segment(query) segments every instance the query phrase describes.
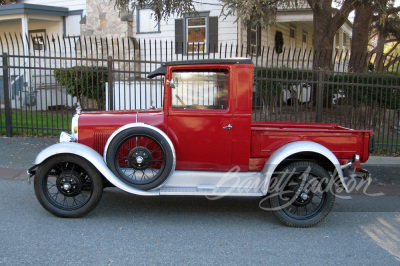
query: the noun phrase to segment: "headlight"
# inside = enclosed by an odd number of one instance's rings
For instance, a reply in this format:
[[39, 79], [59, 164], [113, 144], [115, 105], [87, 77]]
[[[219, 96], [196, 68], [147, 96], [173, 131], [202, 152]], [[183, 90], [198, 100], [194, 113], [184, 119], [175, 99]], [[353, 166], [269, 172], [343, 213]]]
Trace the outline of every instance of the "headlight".
[[72, 134], [77, 140], [78, 138], [78, 124], [79, 116], [80, 115], [76, 114], [72, 117], [71, 130], [72, 130]]

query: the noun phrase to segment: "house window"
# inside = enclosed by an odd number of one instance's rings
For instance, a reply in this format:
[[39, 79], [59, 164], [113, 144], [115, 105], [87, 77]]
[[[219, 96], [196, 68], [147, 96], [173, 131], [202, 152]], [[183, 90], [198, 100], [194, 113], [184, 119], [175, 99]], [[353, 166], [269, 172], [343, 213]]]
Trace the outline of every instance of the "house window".
[[137, 33], [159, 33], [160, 31], [160, 26], [159, 21], [156, 21], [154, 11], [149, 8], [144, 8], [146, 9], [141, 9], [137, 10]]
[[306, 50], [307, 48], [307, 43], [308, 33], [304, 31], [303, 30], [302, 37], [302, 46], [303, 50]]
[[187, 49], [188, 52], [206, 52], [207, 50], [207, 18], [205, 17], [196, 17], [194, 18], [186, 18], [186, 23], [187, 27], [186, 31]]
[[261, 27], [257, 25], [253, 25], [255, 26], [248, 26], [248, 31], [247, 29], [248, 35], [248, 46], [250, 50], [249, 52], [252, 53], [257, 54], [255, 53], [260, 53], [261, 49]]
[[209, 17], [209, 12], [199, 12], [198, 16], [184, 15], [184, 19], [175, 19], [175, 51], [177, 54], [188, 53], [211, 53], [218, 52], [218, 17]]
[[46, 30], [44, 29], [41, 30], [33, 30], [29, 31], [29, 35], [32, 42], [32, 46], [34, 50], [45, 50]]
[[282, 53], [283, 51], [284, 40], [283, 39], [283, 33], [280, 31], [276, 31], [275, 36], [275, 49], [278, 54]]
[[290, 27], [290, 46], [293, 50], [296, 46], [296, 27], [292, 25]]

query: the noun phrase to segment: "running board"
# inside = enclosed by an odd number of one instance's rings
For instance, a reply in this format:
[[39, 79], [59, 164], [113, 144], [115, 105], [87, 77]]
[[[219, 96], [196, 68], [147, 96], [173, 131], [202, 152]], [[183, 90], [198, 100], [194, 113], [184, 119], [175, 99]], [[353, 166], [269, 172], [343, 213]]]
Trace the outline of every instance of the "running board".
[[182, 195], [191, 196], [189, 195], [196, 196], [217, 196], [221, 197], [226, 196], [238, 196], [259, 197], [264, 195], [259, 189], [249, 188], [229, 188], [221, 187], [223, 188], [208, 187], [204, 187], [200, 186], [198, 187], [173, 187], [161, 188], [159, 191], [160, 195]]

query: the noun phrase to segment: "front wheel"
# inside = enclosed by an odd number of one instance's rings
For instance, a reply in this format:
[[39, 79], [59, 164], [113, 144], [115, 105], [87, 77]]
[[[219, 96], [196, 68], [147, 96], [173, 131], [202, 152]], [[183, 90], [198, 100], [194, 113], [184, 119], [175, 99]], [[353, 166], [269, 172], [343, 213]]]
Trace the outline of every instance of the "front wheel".
[[34, 181], [34, 187], [36, 196], [42, 206], [48, 211], [56, 216], [68, 218], [75, 218], [83, 216], [95, 208], [101, 198], [103, 190], [103, 184], [101, 175], [93, 165], [84, 159], [78, 156], [67, 154], [57, 155], [47, 160], [40, 165], [37, 170]]
[[333, 206], [335, 198], [335, 186], [333, 180], [327, 171], [319, 165], [312, 162], [302, 161], [304, 162], [296, 162], [288, 165], [277, 175], [273, 186], [271, 186], [269, 198], [270, 204], [274, 214], [280, 221], [289, 226], [296, 227], [311, 227], [321, 222], [329, 213]]

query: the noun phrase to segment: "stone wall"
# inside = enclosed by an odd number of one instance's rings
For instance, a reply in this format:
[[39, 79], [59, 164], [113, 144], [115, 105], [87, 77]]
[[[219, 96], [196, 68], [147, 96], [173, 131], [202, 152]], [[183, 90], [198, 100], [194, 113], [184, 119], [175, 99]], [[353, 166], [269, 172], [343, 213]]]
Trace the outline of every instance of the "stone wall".
[[133, 19], [132, 12], [129, 12], [127, 9], [123, 10], [119, 10], [114, 7], [115, 3], [114, 1], [106, 0], [86, 0], [86, 15], [81, 24], [81, 36], [100, 36], [110, 38], [124, 38], [133, 37]]
[[[86, 0], [86, 15], [81, 21], [80, 33], [81, 35], [81, 41], [77, 43], [82, 46], [77, 47], [77, 52], [83, 57], [93, 58], [104, 57], [101, 59], [107, 59], [107, 55], [113, 55], [113, 59], [117, 59], [124, 60], [124, 62], [114, 62], [113, 66], [114, 70], [133, 71], [140, 73], [140, 63], [134, 63], [140, 60], [140, 52], [135, 45], [136, 41], [133, 35], [133, 13], [126, 8], [121, 10], [115, 9], [115, 1], [105, 0]], [[134, 74], [128, 76], [115, 74], [114, 78], [120, 80], [135, 78], [138, 75]], [[85, 64], [90, 65], [94, 64], [91, 60]]]

